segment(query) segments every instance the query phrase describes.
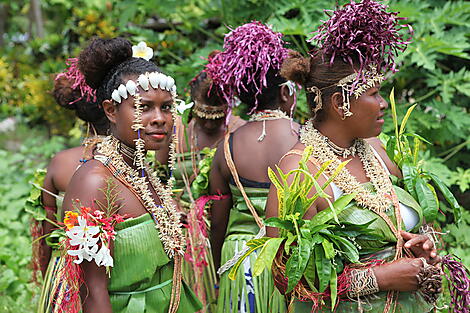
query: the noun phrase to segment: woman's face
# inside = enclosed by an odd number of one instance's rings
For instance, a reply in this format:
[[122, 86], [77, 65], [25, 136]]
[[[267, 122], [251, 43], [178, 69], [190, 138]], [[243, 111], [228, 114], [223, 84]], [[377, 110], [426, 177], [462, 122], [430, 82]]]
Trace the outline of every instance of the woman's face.
[[[141, 97], [142, 117], [142, 124], [144, 129], [140, 130], [140, 136], [145, 142], [145, 150], [159, 150], [170, 142], [170, 138], [172, 134], [173, 125], [172, 112], [173, 99], [170, 92], [159, 89], [149, 88], [148, 92], [139, 88], [139, 92]], [[135, 147], [134, 140], [138, 138], [138, 133], [134, 131], [131, 127], [134, 123], [134, 116], [135, 108], [133, 96], [128, 96], [118, 107], [115, 116], [115, 123], [113, 133], [116, 137], [130, 147]]]
[[346, 120], [349, 124], [352, 132], [358, 138], [368, 138], [377, 136], [381, 133], [384, 122], [384, 111], [388, 108], [388, 104], [383, 97], [379, 94], [380, 85], [378, 85], [365, 91], [358, 99], [351, 98], [351, 104], [350, 111], [354, 114], [351, 116], [346, 118]]

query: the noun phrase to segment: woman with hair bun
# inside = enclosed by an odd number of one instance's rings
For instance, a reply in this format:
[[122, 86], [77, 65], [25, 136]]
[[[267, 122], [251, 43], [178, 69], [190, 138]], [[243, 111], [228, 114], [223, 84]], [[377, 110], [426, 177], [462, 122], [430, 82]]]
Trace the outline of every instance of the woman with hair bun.
[[143, 43], [133, 47], [128, 40], [122, 38], [104, 39], [93, 39], [80, 55], [78, 65], [88, 85], [96, 91], [97, 102], [101, 105], [101, 112], [109, 121], [111, 134], [94, 147], [91, 158], [76, 171], [69, 184], [64, 199], [66, 235], [62, 245], [65, 255], [65, 271], [56, 274], [60, 276], [66, 289], [58, 309], [68, 312], [156, 312], [194, 312], [200, 309], [200, 304], [191, 291], [181, 279], [181, 267], [184, 250], [184, 240], [180, 214], [171, 198], [171, 178], [167, 185], [162, 184], [145, 161], [146, 150], [160, 150], [171, 141], [170, 167], [174, 161], [174, 136], [174, 107], [177, 97], [174, 78], [164, 74], [149, 60], [154, 52]]
[[[361, 264], [347, 265], [344, 255], [336, 254], [332, 267], [338, 269], [344, 260], [344, 270], [334, 284], [338, 284], [338, 295], [341, 299], [334, 308], [324, 307], [330, 303], [328, 289], [313, 292], [302, 279], [288, 296], [292, 309], [296, 312], [327, 311], [344, 312], [385, 312], [392, 311], [406, 313], [428, 312], [433, 306], [424, 300], [439, 293], [438, 287], [434, 290], [428, 289], [426, 284], [420, 284], [418, 278], [433, 272], [433, 264], [440, 262], [435, 247], [428, 236], [415, 234], [423, 223], [422, 210], [410, 195], [392, 185], [389, 175], [402, 176], [398, 168], [389, 158], [377, 137], [381, 132], [388, 104], [380, 94], [380, 86], [386, 71], [395, 71], [394, 56], [406, 48], [407, 43], [398, 32], [403, 27], [398, 24], [397, 13], [389, 13], [386, 6], [371, 0], [365, 0], [359, 3], [352, 2], [340, 9], [331, 13], [330, 19], [322, 24], [313, 40], [318, 46], [311, 56], [304, 58], [298, 53], [291, 53], [282, 66], [281, 75], [302, 85], [307, 93], [307, 101], [311, 109], [311, 119], [301, 129], [299, 142], [281, 160], [279, 165], [284, 174], [298, 167], [304, 150], [309, 147], [313, 152], [307, 165], [312, 176], [327, 162], [332, 161], [318, 179], [320, 186], [333, 177], [325, 191], [334, 201], [344, 194], [354, 196], [353, 204], [338, 215], [339, 222], [365, 225], [376, 240], [356, 239], [361, 257]], [[268, 217], [278, 216], [278, 202], [276, 188], [271, 187], [266, 208]], [[324, 198], [319, 197], [306, 212], [304, 219], [308, 220], [330, 206]], [[336, 177], [334, 172], [345, 159], [349, 161]], [[274, 228], [268, 228], [268, 235], [275, 236], [279, 233]], [[312, 188], [309, 198], [317, 191]]]
[[264, 231], [262, 221], [267, 193], [269, 189], [268, 167], [273, 167], [282, 155], [288, 151], [297, 141], [298, 124], [293, 122], [291, 116], [295, 107], [295, 87], [278, 74], [280, 67], [287, 54], [287, 50], [280, 34], [259, 22], [250, 22], [235, 29], [225, 36], [224, 50], [213, 59], [206, 69], [213, 79], [212, 88], [218, 88], [232, 109], [236, 95], [247, 106], [251, 117], [249, 122], [226, 136], [224, 142], [220, 143], [213, 161], [210, 176], [210, 194], [215, 195], [228, 195], [228, 197], [214, 201], [211, 210], [211, 243], [216, 267], [220, 265], [218, 272], [220, 276], [219, 295], [217, 312], [285, 312], [284, 299], [274, 287], [272, 276], [268, 272], [256, 277], [252, 276], [255, 257], [245, 259], [234, 281], [228, 278], [229, 270], [236, 262], [244, 249], [246, 242], [256, 236], [262, 236]]

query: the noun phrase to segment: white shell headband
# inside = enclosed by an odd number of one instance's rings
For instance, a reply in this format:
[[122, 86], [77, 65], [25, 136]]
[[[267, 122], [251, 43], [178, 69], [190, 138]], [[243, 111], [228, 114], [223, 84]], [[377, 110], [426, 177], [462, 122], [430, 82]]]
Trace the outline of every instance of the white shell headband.
[[173, 98], [176, 98], [176, 88], [175, 81], [172, 77], [159, 72], [153, 72], [149, 73], [141, 74], [138, 78], [136, 83], [132, 80], [127, 81], [125, 85], [120, 83], [119, 87], [112, 92], [111, 97], [115, 102], [120, 103], [122, 102], [122, 99], [127, 99], [128, 95], [135, 96], [138, 92], [137, 88], [140, 86], [144, 91], [148, 91], [150, 86], [155, 89], [159, 88], [162, 90], [171, 92]]

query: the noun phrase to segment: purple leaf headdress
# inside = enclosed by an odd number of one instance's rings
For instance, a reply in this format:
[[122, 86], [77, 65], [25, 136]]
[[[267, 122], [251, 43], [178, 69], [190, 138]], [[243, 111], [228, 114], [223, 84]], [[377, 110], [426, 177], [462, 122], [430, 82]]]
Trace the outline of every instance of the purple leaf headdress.
[[255, 88], [255, 106], [252, 111], [256, 109], [258, 102], [257, 96], [261, 94], [262, 89], [267, 86], [266, 75], [270, 69], [279, 70], [282, 64], [283, 60], [287, 57], [288, 51], [284, 46], [281, 33], [274, 32], [271, 28], [258, 21], [254, 21], [238, 27], [226, 35], [224, 41], [224, 51], [211, 58], [206, 66], [205, 70], [212, 79], [212, 84], [211, 88], [217, 88], [219, 92], [229, 105], [229, 111], [234, 105], [234, 97], [242, 91], [248, 91], [247, 84], [253, 83]]
[[80, 90], [80, 97], [69, 103], [72, 104], [84, 98], [88, 102], [92, 101], [96, 102], [97, 98], [96, 97], [96, 91], [88, 85], [86, 83], [84, 75], [80, 71], [78, 67], [78, 58], [70, 58], [65, 62], [68, 66], [67, 70], [61, 73], [56, 76], [56, 80], [60, 79], [60, 78], [64, 77], [71, 82], [71, 88], [74, 90]]
[[[412, 29], [410, 25], [400, 25], [399, 21], [405, 19], [397, 16], [398, 12], [387, 12], [388, 6], [372, 0], [364, 0], [358, 3], [352, 1], [337, 11], [327, 10], [325, 11], [330, 18], [319, 26], [315, 36], [308, 41], [313, 42], [319, 47], [313, 50], [314, 54], [320, 53], [324, 59], [329, 56], [331, 65], [336, 58], [341, 58], [345, 62], [349, 63], [352, 67], [359, 66], [352, 86], [355, 87], [359, 80], [366, 81], [365, 72], [372, 68], [376, 68], [379, 73], [390, 70], [395, 73], [398, 69], [394, 59], [398, 53], [405, 50], [411, 39]], [[409, 28], [410, 36], [407, 40], [398, 32], [403, 28]], [[359, 64], [355, 64], [353, 60], [357, 60]]]

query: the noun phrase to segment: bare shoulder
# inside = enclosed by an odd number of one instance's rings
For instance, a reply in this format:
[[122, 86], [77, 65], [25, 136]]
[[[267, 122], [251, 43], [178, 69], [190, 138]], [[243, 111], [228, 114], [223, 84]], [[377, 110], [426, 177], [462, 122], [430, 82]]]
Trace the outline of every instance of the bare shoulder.
[[222, 140], [218, 143], [215, 155], [214, 156], [212, 164], [212, 168], [217, 170], [222, 176], [227, 177], [228, 177], [228, 173], [229, 171], [226, 163], [225, 156], [225, 137], [224, 140]]
[[63, 206], [69, 209], [73, 206], [73, 201], [79, 200], [82, 205], [88, 206], [92, 206], [96, 200], [100, 201], [104, 201], [104, 195], [102, 191], [107, 185], [108, 180], [113, 178], [109, 172], [99, 161], [94, 160], [90, 160], [77, 170], [73, 176], [67, 188]]
[[384, 146], [382, 142], [379, 138], [375, 137], [372, 137], [365, 140], [375, 149], [382, 159], [389, 170], [391, 174], [392, 174], [398, 177], [402, 177], [402, 176], [401, 172], [396, 164], [389, 158], [387, 154]]
[[247, 122], [240, 117], [236, 115], [231, 115], [229, 122], [229, 127], [228, 125], [229, 132], [233, 132], [237, 130], [240, 127], [246, 124]]
[[58, 168], [64, 167], [65, 164], [73, 163], [76, 164], [78, 163], [82, 156], [84, 151], [84, 147], [80, 146], [68, 149], [58, 152], [51, 160], [48, 167], [48, 170], [54, 170]]

